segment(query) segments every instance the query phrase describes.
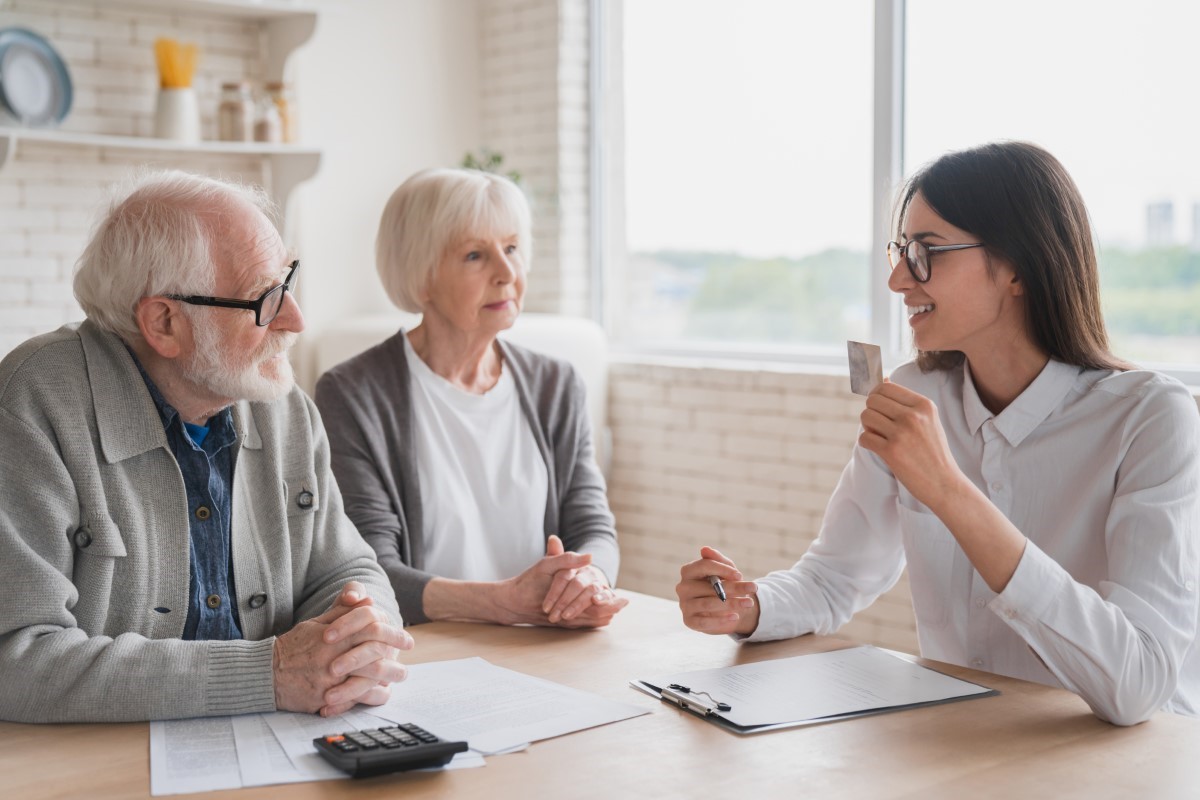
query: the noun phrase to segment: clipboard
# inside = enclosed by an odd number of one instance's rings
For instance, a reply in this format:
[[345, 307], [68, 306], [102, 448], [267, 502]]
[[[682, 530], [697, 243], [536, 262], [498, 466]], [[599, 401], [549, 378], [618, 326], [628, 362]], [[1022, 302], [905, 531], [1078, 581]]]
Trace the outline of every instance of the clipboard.
[[[859, 717], [999, 695], [999, 691], [950, 676], [915, 663], [899, 654], [868, 646], [784, 659], [676, 674], [663, 679], [632, 680], [630, 686], [734, 733], [745, 734], [827, 723]], [[820, 673], [821, 669], [837, 668], [839, 660], [851, 666], [855, 680], [863, 684], [848, 686], [844, 674], [835, 678], [848, 699], [838, 711], [836, 701], [815, 704], [818, 713], [795, 715], [797, 704], [789, 702], [789, 687]], [[775, 693], [782, 711], [771, 719], [758, 719], [749, 725], [733, 708], [741, 698], [752, 700], [753, 691], [743, 696], [729, 686], [752, 685], [759, 692]], [[910, 680], [926, 684], [919, 692], [888, 690], [888, 682]], [[857, 662], [880, 668], [876, 683], [872, 683], [871, 673], [856, 669]], [[733, 692], [722, 695], [721, 687]]]

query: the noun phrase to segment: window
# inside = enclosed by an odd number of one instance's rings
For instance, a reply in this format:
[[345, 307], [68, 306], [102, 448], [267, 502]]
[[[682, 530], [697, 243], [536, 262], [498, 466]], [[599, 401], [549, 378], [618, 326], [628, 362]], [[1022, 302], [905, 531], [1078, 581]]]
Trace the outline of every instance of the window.
[[807, 347], [844, 353], [844, 340], [865, 337], [869, 322], [868, 279], [871, 175], [871, 6], [864, 3], [804, 4], [786, 0], [639, 0], [623, 4], [623, 60], [624, 170], [619, 226], [623, 225], [621, 268], [611, 274], [606, 290], [611, 327], [623, 339], [659, 345], [689, 344], [709, 349]]
[[1013, 0], [999, 5], [949, 0], [879, 0], [869, 3], [810, 4], [778, 0], [717, 1], [641, 0], [615, 4], [606, 56], [616, 64], [607, 118], [605, 200], [604, 316], [615, 341], [646, 348], [843, 358], [847, 338], [892, 339], [893, 361], [909, 350], [907, 331], [886, 292], [881, 243], [895, 179], [946, 151], [1001, 138], [1030, 139], [1050, 149], [1075, 177], [1091, 212], [1099, 243], [1104, 311], [1117, 354], [1200, 383], [1200, 158], [1194, 153], [1200, 106], [1192, 101], [1192, 32], [1200, 29], [1200, 5], [1186, 0], [1080, 4]]

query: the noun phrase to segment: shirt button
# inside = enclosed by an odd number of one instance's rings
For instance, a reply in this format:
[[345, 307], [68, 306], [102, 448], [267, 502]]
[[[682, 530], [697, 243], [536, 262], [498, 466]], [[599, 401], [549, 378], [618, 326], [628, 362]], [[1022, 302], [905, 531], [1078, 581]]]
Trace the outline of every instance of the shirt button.
[[87, 527], [82, 527], [74, 534], [74, 541], [78, 548], [85, 549], [92, 543], [92, 538], [90, 531]]
[[200, 506], [196, 509], [195, 514], [196, 518], [202, 521], [208, 520], [211, 515], [211, 510], [206, 506]]
[[982, 659], [975, 658], [971, 662], [971, 666], [977, 668], [982, 668], [984, 663]]
[[221, 599], [219, 595], [211, 594], [206, 599], [206, 605], [211, 609], [216, 609], [220, 607], [221, 603]]
[[1190, 580], [1185, 583], [1186, 588], [1189, 592], [1195, 590], [1195, 582]]
[[304, 509], [311, 508], [313, 504], [314, 497], [313, 493], [307, 490], [303, 490], [298, 496], [297, 503], [299, 507]]
[[254, 594], [249, 598], [248, 602], [249, 608], [256, 609], [262, 607], [265, 603], [267, 599], [267, 594], [260, 592]]
[[994, 491], [999, 491], [1003, 488], [1003, 484], [999, 482], [993, 482], [991, 485], [991, 489]]
[[978, 608], [984, 608], [986, 604], [985, 600], [981, 598], [975, 600], [975, 606]]
[[1005, 613], [1009, 619], [1016, 619], [1018, 616], [1018, 611], [1014, 609], [1010, 609]]

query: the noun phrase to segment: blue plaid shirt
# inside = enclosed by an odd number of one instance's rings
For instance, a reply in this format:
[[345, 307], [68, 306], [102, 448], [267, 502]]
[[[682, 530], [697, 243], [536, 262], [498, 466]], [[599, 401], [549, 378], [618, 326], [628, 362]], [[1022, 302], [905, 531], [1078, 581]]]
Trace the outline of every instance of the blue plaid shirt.
[[178, 413], [163, 397], [134, 355], [134, 361], [160, 414], [170, 447], [181, 471], [188, 499], [190, 540], [190, 567], [189, 604], [183, 636], [185, 640], [230, 640], [243, 638], [237, 610], [231, 552], [231, 516], [234, 457], [233, 445], [237, 438], [230, 407], [207, 420], [207, 427], [184, 423]]

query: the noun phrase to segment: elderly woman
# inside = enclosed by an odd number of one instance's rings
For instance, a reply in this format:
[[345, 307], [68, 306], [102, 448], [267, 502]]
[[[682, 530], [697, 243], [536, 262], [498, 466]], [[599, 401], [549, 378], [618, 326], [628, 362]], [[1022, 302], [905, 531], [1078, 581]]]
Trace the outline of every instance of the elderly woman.
[[522, 192], [507, 178], [476, 171], [437, 168], [415, 174], [395, 191], [383, 212], [376, 244], [377, 268], [389, 297], [401, 310], [423, 313], [420, 324], [333, 368], [319, 380], [315, 397], [329, 433], [333, 468], [351, 519], [376, 552], [393, 585], [405, 620], [410, 624], [434, 619], [575, 627], [604, 627], [627, 602], [611, 592], [619, 561], [614, 522], [595, 460], [583, 384], [568, 364], [501, 341], [496, 335], [513, 325], [522, 308], [531, 244], [530, 210]]

